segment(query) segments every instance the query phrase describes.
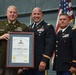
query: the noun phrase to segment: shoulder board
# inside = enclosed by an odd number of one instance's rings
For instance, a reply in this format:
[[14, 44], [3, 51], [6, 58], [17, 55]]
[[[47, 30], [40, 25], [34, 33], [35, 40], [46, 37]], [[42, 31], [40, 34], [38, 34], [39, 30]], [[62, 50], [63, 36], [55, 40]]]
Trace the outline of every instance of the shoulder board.
[[52, 25], [48, 23], [47, 25], [49, 26]]
[[72, 30], [76, 29], [76, 25], [73, 25]]
[[27, 26], [25, 23], [21, 22], [22, 25], [26, 25]]
[[23, 24], [25, 23], [21, 22], [19, 23]]

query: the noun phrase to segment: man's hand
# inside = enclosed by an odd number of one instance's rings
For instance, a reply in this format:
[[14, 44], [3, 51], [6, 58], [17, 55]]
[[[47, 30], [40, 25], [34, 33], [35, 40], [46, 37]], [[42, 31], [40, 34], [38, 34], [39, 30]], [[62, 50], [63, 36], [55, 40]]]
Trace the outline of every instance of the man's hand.
[[23, 69], [18, 69], [18, 72], [16, 73], [21, 74], [23, 71]]
[[22, 74], [23, 70], [28, 70], [28, 68], [21, 68], [23, 69], [18, 69], [18, 73], [17, 71], [18, 74]]
[[10, 35], [8, 34], [2, 34], [4, 35], [0, 36], [0, 40], [4, 39], [8, 40], [10, 37]]
[[71, 73], [76, 73], [76, 68], [72, 67], [71, 67], [69, 71], [71, 71]]
[[44, 71], [46, 66], [46, 63], [42, 61], [41, 61], [39, 65], [39, 69], [40, 71]]

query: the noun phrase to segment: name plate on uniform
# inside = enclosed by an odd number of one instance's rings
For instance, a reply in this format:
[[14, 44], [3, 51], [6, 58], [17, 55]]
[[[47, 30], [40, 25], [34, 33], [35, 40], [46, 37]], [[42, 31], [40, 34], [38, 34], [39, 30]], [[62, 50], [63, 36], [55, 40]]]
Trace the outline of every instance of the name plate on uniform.
[[7, 67], [11, 68], [12, 67], [20, 68], [21, 67], [28, 67], [26, 68], [34, 67], [34, 33], [32, 32], [9, 32], [10, 36], [10, 38], [7, 43], [7, 53], [6, 66]]

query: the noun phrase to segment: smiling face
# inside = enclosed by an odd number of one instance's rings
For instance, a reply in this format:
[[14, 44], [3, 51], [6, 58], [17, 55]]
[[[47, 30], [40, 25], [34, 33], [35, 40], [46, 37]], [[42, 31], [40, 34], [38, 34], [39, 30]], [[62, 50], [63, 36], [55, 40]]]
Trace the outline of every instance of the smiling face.
[[60, 29], [61, 27], [62, 29], [68, 26], [70, 22], [69, 16], [67, 15], [60, 15], [59, 18]]
[[40, 22], [42, 20], [43, 16], [42, 10], [39, 8], [37, 7], [33, 9], [31, 16], [32, 20], [36, 23]]
[[15, 22], [18, 16], [17, 10], [15, 6], [9, 6], [6, 12], [6, 14], [8, 21], [13, 22], [14, 20]]

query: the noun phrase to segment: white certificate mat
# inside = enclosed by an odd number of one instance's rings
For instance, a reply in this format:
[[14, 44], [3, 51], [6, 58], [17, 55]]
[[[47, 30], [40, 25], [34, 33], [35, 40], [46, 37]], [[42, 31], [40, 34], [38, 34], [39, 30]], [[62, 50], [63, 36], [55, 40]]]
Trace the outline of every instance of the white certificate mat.
[[31, 38], [27, 37], [13, 37], [12, 48], [12, 61], [10, 62], [15, 63], [29, 63], [29, 39]]

